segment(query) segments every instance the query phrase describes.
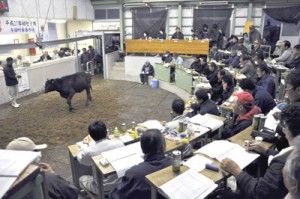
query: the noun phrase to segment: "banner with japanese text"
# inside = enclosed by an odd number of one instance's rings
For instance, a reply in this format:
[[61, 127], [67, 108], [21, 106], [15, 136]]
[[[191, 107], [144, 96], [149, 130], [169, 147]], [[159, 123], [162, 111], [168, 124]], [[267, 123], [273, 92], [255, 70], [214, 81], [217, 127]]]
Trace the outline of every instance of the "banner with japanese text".
[[27, 34], [34, 33], [38, 32], [38, 28], [37, 21], [36, 19], [28, 18], [16, 18], [0, 17], [0, 34]]

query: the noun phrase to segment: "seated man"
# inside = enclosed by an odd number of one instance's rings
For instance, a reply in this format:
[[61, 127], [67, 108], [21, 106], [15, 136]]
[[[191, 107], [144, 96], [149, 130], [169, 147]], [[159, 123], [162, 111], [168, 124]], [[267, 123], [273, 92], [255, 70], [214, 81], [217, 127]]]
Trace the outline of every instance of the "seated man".
[[46, 61], [51, 60], [51, 57], [49, 56], [48, 51], [44, 51], [43, 55], [41, 56], [39, 61], [41, 62], [42, 61]]
[[[268, 167], [263, 177], [256, 178], [251, 176], [246, 172], [241, 169], [235, 162], [228, 158], [224, 159], [221, 164], [221, 167], [230, 173], [236, 178], [237, 186], [240, 191], [240, 193], [237, 198], [252, 198], [263, 199], [267, 198], [278, 199], [282, 199], [288, 192], [284, 185], [283, 173], [282, 171], [289, 155], [292, 151], [292, 147], [285, 148], [279, 152], [272, 149], [266, 149], [259, 145], [253, 145], [248, 148], [249, 151], [254, 151], [260, 153], [260, 154], [269, 158]], [[282, 110], [282, 114], [281, 121], [285, 126], [284, 132], [288, 141], [290, 146], [292, 146], [294, 138], [300, 134], [300, 113], [300, 106], [299, 102], [294, 104], [288, 105]]]
[[218, 53], [218, 48], [215, 46], [211, 48], [210, 55], [209, 56], [211, 60], [215, 60], [217, 62], [222, 61], [222, 55], [219, 51]]
[[273, 98], [274, 99], [275, 99], [276, 91], [275, 83], [273, 78], [271, 74], [270, 73], [269, 69], [267, 65], [259, 65], [257, 69], [258, 80], [256, 84], [257, 85], [262, 87], [266, 89], [270, 94]]
[[293, 144], [294, 148], [292, 152], [287, 159], [287, 160], [283, 169], [283, 174], [284, 182], [285, 186], [289, 192], [289, 194], [284, 198], [287, 199], [295, 199], [299, 198], [300, 194], [300, 174], [299, 176], [300, 170], [300, 136], [298, 136], [294, 139]]
[[162, 57], [162, 62], [167, 63], [173, 62], [172, 61], [173, 59], [170, 53], [170, 51], [166, 51], [164, 55]]
[[255, 42], [254, 40], [253, 47], [253, 48], [251, 52], [252, 57], [253, 57], [257, 54], [262, 54], [263, 56], [263, 51], [260, 46], [260, 41], [256, 40]]
[[285, 64], [289, 64], [292, 61], [293, 57], [292, 53], [291, 44], [290, 42], [285, 40], [284, 43], [284, 45], [282, 47], [283, 52], [282, 55], [272, 60], [273, 61], [276, 63], [277, 62]]
[[274, 100], [270, 94], [263, 88], [259, 86], [256, 86], [250, 78], [246, 78], [242, 80], [241, 80], [239, 84], [239, 85], [243, 91], [248, 92], [254, 97], [254, 104], [259, 107], [261, 108], [263, 114], [265, 114], [265, 115], [276, 106], [276, 104]]
[[175, 51], [173, 54], [173, 62], [178, 66], [182, 66], [183, 62], [183, 60]]
[[150, 63], [149, 61], [146, 61], [142, 68], [142, 70], [140, 76], [140, 77], [142, 84], [148, 84], [148, 76], [154, 76], [154, 68]]
[[[88, 130], [90, 136], [96, 143], [85, 148], [81, 148], [78, 152], [77, 156], [77, 160], [82, 164], [86, 166], [91, 166], [94, 164], [92, 158], [94, 156], [99, 155], [103, 152], [111, 150], [117, 148], [122, 147], [125, 145], [119, 140], [108, 140], [107, 137], [107, 130], [106, 126], [103, 122], [99, 120], [100, 121], [96, 121], [89, 125]], [[81, 188], [85, 190], [87, 190], [95, 194], [98, 194], [98, 187], [96, 182], [93, 176], [84, 175], [79, 178], [79, 183]], [[104, 179], [104, 191], [107, 192], [111, 191], [112, 187], [113, 189], [117, 180], [117, 175], [113, 174]]]
[[205, 115], [206, 114], [219, 115], [219, 113], [217, 105], [211, 100], [206, 92], [202, 90], [197, 90], [195, 94], [197, 99], [198, 103], [192, 104], [191, 107], [194, 110], [186, 115], [189, 117], [192, 117], [196, 115], [197, 114]]
[[222, 137], [225, 139], [233, 136], [237, 134], [248, 127], [251, 126], [253, 117], [255, 115], [261, 113], [261, 112], [260, 108], [254, 105], [254, 101], [253, 97], [250, 93], [246, 92], [241, 92], [236, 94], [236, 97], [234, 103], [233, 109], [234, 113], [238, 115], [236, 122], [231, 129], [229, 126], [228, 130], [224, 130]]
[[212, 87], [212, 94], [211, 99], [216, 102], [222, 103], [222, 95], [223, 91], [222, 78], [226, 75], [231, 77], [233, 83], [233, 76], [226, 70], [222, 69], [218, 71], [218, 80], [217, 84], [214, 85], [214, 87]]
[[285, 66], [291, 69], [295, 68], [296, 69], [300, 69], [300, 44], [296, 45], [295, 45], [293, 49], [293, 57], [292, 61], [288, 64], [285, 64]]
[[228, 99], [229, 99], [232, 94], [234, 91], [234, 83], [232, 77], [233, 76], [228, 75], [224, 75], [222, 78], [222, 85], [223, 89], [222, 94], [222, 98], [218, 100], [218, 104], [220, 104], [224, 102]]
[[[161, 133], [156, 129], [149, 129], [142, 134], [141, 139], [141, 148], [144, 154], [144, 162], [141, 163], [127, 170], [120, 183], [110, 194], [111, 199], [146, 199], [151, 199], [151, 188], [149, 184], [145, 180], [145, 176], [155, 172], [171, 165], [172, 161], [171, 157], [166, 157], [164, 153], [166, 145], [165, 143], [165, 139]], [[164, 198], [159, 193], [157, 198], [161, 199]]]
[[176, 32], [172, 35], [171, 39], [175, 39], [182, 40], [184, 39], [184, 36], [182, 32], [181, 32], [179, 27], [176, 27]]
[[185, 108], [185, 102], [181, 99], [174, 99], [172, 103], [172, 112], [171, 112], [173, 120], [167, 123], [166, 123], [165, 127], [162, 131], [162, 133], [168, 133], [168, 132], [177, 128], [179, 128], [179, 122], [187, 122], [188, 120], [188, 118], [184, 115], [183, 115]]
[[249, 58], [248, 56], [244, 55], [242, 56], [241, 56], [240, 60], [240, 64], [241, 70], [240, 68], [239, 73], [243, 74], [248, 78], [252, 79], [253, 82], [256, 82], [257, 78], [257, 76], [255, 68], [252, 62]]
[[217, 85], [218, 79], [218, 70], [217, 65], [213, 62], [212, 61], [209, 65], [209, 73], [206, 78], [208, 79], [210, 84], [213, 87], [216, 83]]
[[197, 55], [194, 59], [193, 63], [190, 65], [190, 68], [193, 69], [200, 74], [201, 74], [202, 70], [203, 71], [200, 58], [202, 57], [199, 55]]
[[[54, 199], [60, 198], [71, 199], [77, 199], [80, 193], [80, 190], [72, 184], [54, 172], [52, 168], [49, 164], [41, 162], [38, 162], [41, 172], [44, 172], [45, 183], [48, 196], [48, 197], [45, 198]], [[37, 145], [30, 139], [26, 137], [22, 137], [15, 139], [9, 143], [6, 147], [6, 150], [32, 151], [36, 151], [39, 150], [44, 149], [48, 146], [45, 144]], [[26, 196], [26, 198], [31, 198], [28, 196]]]

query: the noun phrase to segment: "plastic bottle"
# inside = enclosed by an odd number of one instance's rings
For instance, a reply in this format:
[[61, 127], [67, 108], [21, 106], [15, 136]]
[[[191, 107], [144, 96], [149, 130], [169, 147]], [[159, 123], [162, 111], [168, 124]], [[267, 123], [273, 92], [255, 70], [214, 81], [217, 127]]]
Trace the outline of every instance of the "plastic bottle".
[[115, 127], [114, 132], [114, 137], [118, 138], [120, 135], [120, 133], [117, 127]]

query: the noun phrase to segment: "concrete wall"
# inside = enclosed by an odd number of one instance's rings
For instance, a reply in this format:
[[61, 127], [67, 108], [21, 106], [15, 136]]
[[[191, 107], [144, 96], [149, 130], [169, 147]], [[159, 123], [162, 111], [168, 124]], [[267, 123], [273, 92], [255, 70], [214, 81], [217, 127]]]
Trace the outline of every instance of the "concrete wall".
[[[31, 65], [28, 69], [28, 75], [30, 90], [19, 93], [19, 97], [23, 97], [40, 91], [43, 90], [45, 83], [47, 79], [56, 78], [62, 77], [63, 76], [72, 74], [76, 72], [75, 67], [75, 57], [71, 56], [72, 57], [68, 57], [56, 60], [45, 62], [43, 62]], [[4, 75], [2, 71], [0, 71], [0, 104], [2, 104], [10, 101], [9, 97], [5, 83]]]
[[119, 51], [114, 51], [116, 52], [113, 52], [105, 54], [105, 59], [104, 72], [104, 76], [107, 80], [110, 77], [111, 73], [112, 70], [114, 65], [115, 65], [115, 63], [119, 58]]

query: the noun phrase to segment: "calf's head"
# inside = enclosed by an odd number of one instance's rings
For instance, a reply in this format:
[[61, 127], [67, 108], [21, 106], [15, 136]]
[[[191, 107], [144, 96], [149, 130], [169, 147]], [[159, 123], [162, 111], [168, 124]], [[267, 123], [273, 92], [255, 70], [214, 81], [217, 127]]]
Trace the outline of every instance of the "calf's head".
[[56, 90], [56, 86], [55, 81], [54, 79], [49, 79], [51, 80], [47, 80], [45, 84], [45, 93], [46, 93]]

